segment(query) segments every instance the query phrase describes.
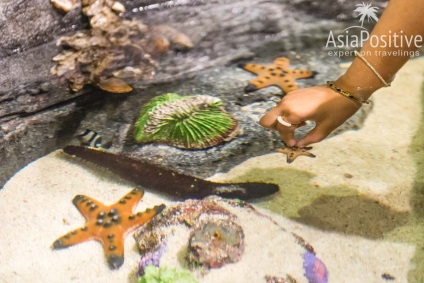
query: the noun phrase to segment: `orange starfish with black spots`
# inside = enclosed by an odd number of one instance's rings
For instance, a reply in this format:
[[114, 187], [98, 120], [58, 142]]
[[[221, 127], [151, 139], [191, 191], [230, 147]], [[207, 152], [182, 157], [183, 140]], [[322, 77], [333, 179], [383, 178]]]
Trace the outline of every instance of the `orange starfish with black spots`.
[[295, 147], [287, 147], [285, 148], [280, 148], [276, 150], [277, 152], [282, 153], [287, 155], [287, 163], [291, 163], [298, 157], [303, 155], [304, 156], [315, 158], [316, 156], [310, 152], [308, 151], [312, 149], [312, 147], [305, 147], [301, 148]]
[[124, 238], [131, 232], [148, 221], [153, 217], [164, 209], [165, 205], [156, 206], [152, 209], [148, 209], [144, 212], [138, 212], [133, 215], [133, 210], [142, 198], [144, 191], [134, 189], [123, 197], [117, 202], [111, 205], [105, 205], [94, 199], [83, 195], [76, 195], [72, 202], [86, 219], [86, 224], [82, 227], [69, 232], [56, 240], [53, 244], [52, 249], [59, 249], [64, 248], [90, 240], [97, 240], [102, 244], [108, 262], [111, 268], [115, 269], [121, 267], [124, 261]]
[[282, 57], [274, 60], [273, 65], [267, 66], [260, 65], [256, 64], [242, 64], [238, 65], [245, 70], [257, 75], [257, 78], [250, 81], [244, 92], [249, 93], [265, 87], [272, 86], [276, 86], [283, 90], [286, 93], [298, 89], [298, 85], [296, 83], [296, 79], [306, 78], [310, 78], [316, 75], [316, 72], [305, 69], [290, 69], [289, 66], [290, 61], [286, 58]]

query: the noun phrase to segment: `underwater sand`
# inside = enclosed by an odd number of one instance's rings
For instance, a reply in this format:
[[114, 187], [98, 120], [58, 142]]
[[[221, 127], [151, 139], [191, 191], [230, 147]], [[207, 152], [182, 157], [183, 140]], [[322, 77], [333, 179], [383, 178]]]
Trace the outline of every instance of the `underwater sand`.
[[312, 151], [317, 157], [313, 160], [306, 157], [301, 157], [291, 164], [287, 165], [285, 155], [275, 153], [250, 159], [225, 174], [217, 174], [211, 179], [244, 181], [249, 180], [274, 182], [280, 184], [280, 192], [273, 198], [255, 203], [259, 206], [321, 230], [359, 236], [368, 239], [413, 243], [417, 247], [408, 277], [408, 282], [424, 282], [424, 132], [423, 103], [424, 84], [424, 58], [409, 61], [397, 75], [392, 87], [379, 90], [372, 97], [373, 109], [360, 130], [346, 132], [315, 145]]
[[[51, 250], [50, 246], [56, 238], [84, 224], [84, 220], [71, 201], [76, 194], [85, 194], [103, 202], [112, 203], [133, 188], [115, 181], [102, 172], [96, 174], [72, 160], [63, 157], [60, 152], [55, 152], [31, 164], [19, 172], [0, 192], [0, 205], [2, 209], [0, 243], [8, 243], [2, 245], [0, 261], [0, 282], [28, 282], [37, 277], [40, 282], [114, 282], [136, 282], [135, 274], [140, 256], [137, 252], [133, 236], [128, 236], [125, 245], [125, 261], [120, 270], [110, 270], [107, 264], [100, 244], [92, 241], [61, 250]], [[243, 209], [234, 209], [244, 230], [246, 249], [241, 261], [210, 272], [199, 282], [262, 282], [266, 274], [283, 276], [287, 271], [300, 282], [308, 282], [303, 276], [301, 256], [304, 252], [282, 228], [296, 233], [312, 244], [318, 256], [329, 268], [331, 282], [371, 282], [387, 271], [398, 278], [398, 282], [405, 282], [411, 259], [414, 253], [414, 245], [374, 241], [351, 236], [347, 237], [339, 234], [319, 231], [278, 215], [271, 216], [281, 225], [277, 226]], [[178, 233], [168, 241], [169, 248], [165, 254], [161, 263], [169, 266], [178, 265], [178, 255], [182, 248], [181, 243], [187, 243], [187, 233]], [[166, 201], [148, 191], [137, 209], [139, 211]], [[349, 276], [349, 281], [343, 281]]]
[[[209, 272], [199, 282], [263, 282], [265, 274], [284, 276], [288, 272], [300, 282], [305, 282], [300, 258], [302, 251], [288, 236], [287, 231], [300, 235], [313, 246], [318, 256], [327, 266], [330, 282], [386, 282], [381, 277], [385, 272], [395, 277], [398, 282], [413, 282], [420, 282], [422, 259], [423, 211], [419, 215], [416, 210], [423, 205], [419, 202], [411, 202], [411, 197], [422, 199], [417, 189], [423, 182], [422, 168], [417, 165], [422, 154], [423, 135], [414, 137], [422, 123], [421, 88], [423, 81], [424, 59], [410, 61], [398, 75], [393, 87], [379, 91], [374, 96], [374, 109], [361, 130], [346, 132], [316, 145], [313, 150], [317, 159], [300, 158], [290, 165], [286, 165], [284, 155], [274, 154], [253, 158], [236, 167], [227, 174], [218, 174], [212, 179], [270, 181], [279, 183], [281, 191], [273, 198], [256, 202], [257, 207], [276, 221], [279, 227], [245, 210], [235, 209], [246, 234], [246, 249], [241, 261]], [[55, 152], [32, 163], [16, 174], [0, 192], [1, 224], [0, 281], [5, 282], [42, 282], [134, 282], [139, 258], [133, 237], [128, 235], [125, 244], [125, 264], [118, 270], [109, 270], [100, 244], [92, 241], [61, 250], [51, 250], [50, 245], [61, 235], [84, 224], [84, 220], [71, 201], [76, 194], [86, 194], [103, 202], [112, 203], [132, 189], [131, 185], [112, 178], [103, 172], [88, 168]], [[147, 191], [136, 210], [140, 211], [169, 200]], [[178, 265], [177, 255], [178, 249], [175, 244], [164, 256], [162, 265]], [[180, 242], [188, 241], [177, 233], [171, 241]]]

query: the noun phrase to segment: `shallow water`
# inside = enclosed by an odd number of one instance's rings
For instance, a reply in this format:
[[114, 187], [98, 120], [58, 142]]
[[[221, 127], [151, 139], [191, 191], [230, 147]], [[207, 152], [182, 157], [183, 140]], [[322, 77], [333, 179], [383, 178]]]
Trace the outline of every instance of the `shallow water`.
[[[236, 177], [237, 181], [253, 180], [258, 181], [258, 175], [261, 181], [276, 183], [280, 185], [280, 191], [271, 198], [256, 202], [257, 205], [307, 225], [324, 231], [340, 233], [344, 235], [351, 235], [379, 241], [389, 241], [414, 244], [416, 248], [414, 256], [408, 276], [408, 282], [424, 282], [424, 147], [424, 118], [421, 114], [419, 126], [408, 149], [408, 153], [413, 159], [415, 163], [410, 170], [416, 172], [413, 181], [409, 211], [399, 210], [377, 200], [375, 196], [359, 193], [358, 190], [348, 185], [334, 186], [323, 186], [311, 180], [316, 176], [309, 172], [285, 167], [260, 169], [254, 168]], [[421, 97], [421, 109], [424, 113], [424, 85]], [[374, 170], [375, 165], [371, 160], [367, 167], [370, 171]], [[348, 173], [343, 177], [348, 179], [356, 177]], [[328, 172], [330, 179], [333, 172]]]
[[[405, 191], [412, 186], [412, 191], [408, 199], [411, 209], [406, 209], [404, 202], [405, 196], [401, 196], [397, 204], [395, 197], [383, 198], [391, 192], [377, 190], [373, 192], [360, 191], [361, 187], [352, 185], [354, 180], [359, 179], [357, 168], [349, 170], [349, 163], [341, 170], [335, 170], [343, 165], [333, 165], [330, 160], [320, 159], [319, 153], [317, 159], [299, 158], [290, 166], [285, 163], [284, 156], [275, 154], [253, 158], [234, 168], [247, 168], [243, 173], [227, 178], [232, 181], [261, 181], [275, 183], [280, 186], [280, 192], [266, 199], [253, 202], [258, 206], [274, 213], [292, 220], [300, 226], [319, 230], [321, 234], [320, 239], [326, 238], [321, 235], [339, 235], [344, 238], [344, 242], [339, 243], [338, 248], [350, 241], [369, 240], [374, 244], [384, 243], [390, 246], [396, 243], [409, 244], [416, 248], [408, 275], [408, 282], [422, 282], [424, 271], [424, 244], [422, 238], [424, 231], [423, 195], [424, 179], [423, 173], [424, 149], [424, 119], [420, 116], [421, 120], [417, 126], [411, 142], [406, 150], [401, 148], [404, 140], [399, 144], [390, 144], [397, 151], [412, 158], [412, 163], [405, 162], [408, 168], [398, 168], [402, 174], [411, 170], [412, 185], [406, 182]], [[351, 144], [345, 145], [338, 141], [354, 132], [345, 132], [324, 142], [315, 148], [321, 153], [327, 148], [329, 155], [335, 149], [353, 154], [366, 155], [366, 150], [370, 151], [371, 158], [367, 159], [362, 172], [369, 172], [371, 177], [362, 179], [371, 183], [370, 187], [379, 184], [378, 179], [386, 175], [389, 180], [399, 181], [390, 174], [394, 174], [390, 167], [383, 167], [386, 172], [381, 172], [376, 181], [371, 178], [385, 157], [397, 153], [392, 150], [380, 149], [373, 153], [372, 149], [381, 146], [383, 142], [370, 143], [366, 146], [356, 148]], [[35, 172], [26, 182], [37, 182], [37, 178], [43, 179], [47, 184], [54, 183], [53, 189], [65, 192], [74, 187], [78, 179], [90, 179], [89, 184], [104, 182], [102, 189], [119, 186], [112, 176], [97, 173], [98, 168], [81, 166], [79, 162], [62, 162], [65, 169], [70, 163], [82, 172], [70, 177], [65, 174], [73, 174], [72, 170], [59, 172], [64, 175], [52, 182], [48, 162], [45, 161], [44, 170]], [[313, 168], [320, 167], [330, 168], [322, 177], [307, 169], [309, 165]], [[77, 247], [74, 252], [94, 253], [91, 249]], [[331, 257], [328, 250], [318, 249], [316, 254]], [[369, 126], [366, 119], [364, 128], [355, 132], [359, 134], [368, 131]], [[309, 235], [308, 241], [313, 245], [320, 246], [319, 242]], [[80, 216], [75, 211], [75, 216], [69, 218], [72, 223], [76, 223]], [[338, 185], [327, 185], [324, 179], [335, 180]], [[44, 248], [51, 242], [51, 238], [44, 238], [43, 242]], [[70, 205], [71, 195], [61, 199]], [[363, 258], [351, 260], [366, 262], [366, 255], [360, 254]], [[257, 163], [264, 163], [269, 166], [256, 166], [255, 160], [263, 160]], [[379, 257], [371, 250], [366, 250], [371, 257]], [[40, 195], [38, 201], [45, 202], [46, 195]], [[399, 247], [395, 247], [393, 257], [398, 256]], [[65, 261], [68, 256], [66, 252], [60, 254]], [[386, 129], [381, 124], [378, 129], [383, 133]], [[341, 262], [340, 266], [346, 267], [350, 262]], [[154, 204], [162, 201], [155, 195]], [[380, 278], [385, 273], [380, 272], [375, 278]], [[90, 186], [80, 188], [90, 191]], [[54, 157], [50, 157], [52, 164], [55, 164]], [[420, 113], [424, 109], [424, 105], [420, 105]], [[330, 283], [332, 273], [335, 269], [330, 269]], [[385, 100], [380, 100], [375, 104], [379, 104]], [[404, 282], [403, 278], [398, 278], [400, 282]], [[422, 95], [419, 103], [423, 104]], [[102, 257], [99, 252], [95, 257]], [[263, 230], [266, 235], [268, 227]], [[54, 235], [61, 234], [55, 230]], [[33, 184], [35, 188], [41, 184]], [[376, 111], [382, 110], [376, 106]], [[27, 188], [27, 184], [20, 185]], [[361, 248], [363, 243], [357, 244]], [[48, 189], [44, 188], [49, 195]], [[37, 220], [36, 214], [33, 219]], [[361, 271], [355, 270], [356, 274]]]
[[[411, 282], [418, 281], [424, 281], [424, 241], [423, 237], [424, 233], [424, 118], [423, 115], [420, 122], [420, 126], [414, 138], [409, 150], [416, 163], [417, 173], [414, 179], [413, 192], [411, 200], [412, 213], [407, 224], [401, 227], [395, 232], [388, 236], [387, 239], [400, 240], [398, 241], [404, 240], [409, 241], [417, 245], [417, 250], [414, 258], [414, 262], [417, 266], [415, 270], [411, 272], [409, 278]], [[423, 85], [422, 107], [424, 113], [424, 87]]]
[[[365, 140], [364, 145], [355, 145], [355, 137], [348, 132], [356, 129], [359, 134], [375, 108], [370, 108], [357, 120], [332, 134], [337, 137], [345, 133], [350, 143], [336, 142], [331, 138], [317, 145], [318, 151], [327, 153], [326, 158], [296, 160], [291, 167], [281, 158], [262, 155], [282, 143], [255, 123], [260, 116], [282, 97], [280, 90], [269, 88], [247, 95], [242, 90], [253, 76], [236, 67], [237, 62], [271, 62], [275, 57], [284, 56], [290, 57], [293, 66], [315, 68], [321, 72], [316, 78], [299, 81], [300, 87], [311, 86], [342, 73], [343, 69], [338, 66], [341, 60], [327, 56], [324, 46], [328, 27], [340, 29], [344, 25], [337, 21], [328, 22], [321, 18], [327, 9], [325, 5], [318, 18], [309, 17], [311, 12], [295, 14], [302, 5], [293, 6], [293, 11], [286, 10], [286, 1], [261, 1], [254, 10], [247, 1], [233, 1], [240, 5], [246, 16], [237, 19], [238, 10], [222, 9], [223, 18], [207, 13], [203, 6], [217, 1], [165, 1], [162, 5], [156, 4], [133, 7], [129, 14], [160, 25], [163, 20], [154, 12], [174, 8], [168, 14], [179, 28], [186, 29], [199, 45], [190, 53], [172, 52], [168, 57], [164, 56], [156, 85], [145, 86], [144, 81], [135, 83], [135, 91], [127, 96], [107, 94], [94, 88], [85, 89], [86, 93], [72, 94], [74, 98], [58, 99], [57, 105], [48, 103], [52, 89], [57, 87], [58, 81], [52, 82], [48, 69], [57, 50], [50, 37], [45, 39], [51, 44], [37, 47], [41, 52], [27, 50], [30, 54], [47, 53], [29, 64], [34, 69], [42, 69], [45, 74], [41, 78], [49, 88], [39, 86], [38, 70], [23, 76], [30, 69], [24, 68], [10, 82], [15, 87], [0, 93], [1, 102], [13, 101], [15, 92], [22, 96], [24, 107], [8, 112], [0, 120], [11, 132], [16, 125], [8, 122], [15, 118], [25, 120], [20, 126], [24, 127], [33, 122], [31, 114], [36, 122], [29, 127], [33, 133], [15, 131], [16, 136], [9, 144], [16, 148], [7, 153], [11, 160], [15, 152], [25, 151], [32, 157], [21, 164], [75, 141], [74, 132], [89, 127], [101, 131], [105, 138], [115, 141], [113, 149], [124, 153], [127, 146], [130, 153], [139, 153], [142, 158], [201, 177], [230, 169], [245, 168], [241, 174], [213, 177], [233, 181], [269, 182], [279, 185], [281, 191], [267, 198], [253, 202], [258, 207], [276, 218], [278, 223], [306, 233], [311, 245], [315, 244], [313, 236], [315, 230], [320, 235], [316, 241], [326, 241], [326, 236], [342, 239], [337, 247], [356, 242], [350, 250], [378, 246], [395, 246], [393, 255], [382, 255], [397, 257], [396, 251], [406, 246], [414, 248], [412, 261], [397, 270], [408, 270], [407, 281], [413, 283], [424, 282], [424, 114], [424, 85], [421, 92], [420, 121], [409, 121], [418, 124], [412, 139], [407, 145], [399, 144], [392, 138], [388, 145], [385, 140]], [[87, 271], [107, 277], [103, 263], [78, 261], [81, 254], [90, 254], [103, 259], [103, 253], [94, 246], [81, 246], [66, 252], [54, 254], [46, 247], [64, 230], [80, 221], [81, 217], [69, 202], [78, 191], [94, 191], [99, 197], [130, 188], [128, 183], [104, 172], [100, 173], [97, 167], [81, 166], [79, 161], [67, 161], [52, 155], [40, 162], [42, 170], [29, 172], [24, 168], [23, 180], [12, 180], [23, 191], [37, 189], [43, 193], [34, 192], [29, 200], [23, 193], [19, 194], [20, 203], [13, 206], [20, 218], [15, 220], [14, 210], [7, 213], [8, 221], [18, 221], [18, 228], [32, 225], [31, 233], [18, 243], [8, 238], [7, 231], [23, 234], [4, 222], [4, 238], [30, 252], [42, 249], [56, 265], [72, 271], [72, 280], [85, 280], [84, 265], [97, 269]], [[238, 119], [244, 119], [242, 126], [251, 133], [242, 135], [236, 142], [203, 151], [182, 151], [154, 145], [140, 146], [132, 141], [132, 125], [141, 106], [152, 97], [165, 92], [177, 92], [185, 95], [204, 94], [217, 96], [223, 100], [228, 111], [236, 113]], [[16, 252], [8, 250], [18, 264], [11, 267], [7, 259], [0, 257], [0, 266], [8, 266], [8, 276], [50, 270], [36, 258], [25, 259], [24, 265]], [[140, 256], [132, 239], [132, 246], [127, 248], [131, 263], [113, 275], [134, 283], [136, 279], [134, 269]], [[351, 154], [357, 165], [359, 159], [364, 158], [361, 170], [349, 170], [349, 158], [341, 165], [331, 158], [331, 151], [340, 151]], [[402, 118], [391, 115], [379, 122], [378, 132], [396, 135], [397, 129], [390, 123]], [[349, 255], [337, 266], [338, 259], [328, 250], [317, 249], [317, 253], [331, 259], [332, 268], [349, 266]], [[154, 205], [170, 200], [152, 193], [148, 191], [145, 204]], [[367, 253], [375, 259], [379, 257], [372, 249], [360, 252], [360, 266], [367, 266]], [[50, 120], [41, 115], [56, 108], [67, 114], [55, 116]], [[421, 73], [413, 72], [403, 78], [403, 83], [412, 84]], [[35, 213], [26, 213], [27, 206], [34, 203], [40, 211], [41, 218]], [[261, 222], [251, 217], [252, 224], [248, 226], [253, 234]], [[273, 227], [275, 235], [286, 233], [290, 228]], [[275, 262], [292, 259], [279, 255], [272, 255]], [[376, 282], [385, 282], [383, 272], [375, 274]], [[266, 227], [262, 231], [264, 242], [269, 241], [266, 234], [271, 230]], [[24, 149], [21, 137], [34, 143]], [[185, 250], [181, 249], [175, 252], [184, 262]], [[62, 96], [71, 96], [62, 84], [60, 90]], [[391, 164], [381, 167], [388, 155], [392, 157]], [[384, 180], [384, 176], [396, 183], [393, 188]], [[56, 224], [49, 229], [38, 229], [51, 222]], [[13, 197], [10, 186], [5, 193], [0, 187], [0, 192]], [[232, 1], [222, 1], [218, 8], [226, 7]], [[190, 14], [183, 9], [198, 5]], [[392, 106], [389, 101], [379, 100], [386, 107]], [[201, 13], [193, 23], [186, 20]], [[321, 165], [328, 169], [324, 173], [316, 168]], [[28, 248], [22, 246], [29, 241], [35, 245]], [[46, 212], [44, 205], [52, 207], [54, 211]], [[297, 268], [302, 271], [302, 264], [298, 258]], [[406, 159], [395, 162], [398, 155]], [[42, 148], [33, 154], [31, 148]], [[50, 168], [51, 164], [58, 164], [59, 168]], [[32, 101], [42, 102], [39, 108]], [[56, 179], [51, 173], [62, 174]], [[54, 195], [54, 201], [49, 203], [49, 197]], [[229, 272], [241, 272], [230, 267]], [[400, 276], [396, 282], [406, 282]], [[61, 211], [62, 215], [49, 215]], [[10, 205], [10, 200], [0, 200]], [[358, 275], [362, 270], [354, 270]], [[349, 273], [345, 282], [349, 283]]]

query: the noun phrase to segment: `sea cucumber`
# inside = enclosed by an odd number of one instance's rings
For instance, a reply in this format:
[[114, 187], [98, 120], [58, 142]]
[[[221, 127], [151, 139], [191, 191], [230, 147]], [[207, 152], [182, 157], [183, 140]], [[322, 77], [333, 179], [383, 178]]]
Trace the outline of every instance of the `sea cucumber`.
[[127, 180], [148, 189], [157, 191], [178, 199], [190, 199], [188, 198], [201, 199], [210, 195], [217, 195], [226, 198], [236, 198], [244, 200], [253, 199], [268, 196], [280, 190], [277, 185], [264, 183], [238, 183], [230, 184], [213, 182], [187, 175], [168, 169], [162, 168], [156, 165], [145, 162], [121, 155], [118, 155], [97, 149], [78, 146], [67, 146], [62, 151], [69, 155], [75, 156], [88, 161], [105, 168]]

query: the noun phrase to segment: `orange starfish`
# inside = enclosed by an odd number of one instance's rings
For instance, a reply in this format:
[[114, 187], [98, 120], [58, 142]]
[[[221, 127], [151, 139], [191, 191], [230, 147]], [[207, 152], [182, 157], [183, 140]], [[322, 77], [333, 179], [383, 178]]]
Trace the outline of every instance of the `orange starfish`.
[[124, 240], [125, 236], [149, 220], [164, 209], [165, 205], [156, 206], [152, 209], [148, 209], [144, 212], [138, 212], [135, 214], [131, 213], [141, 199], [144, 193], [143, 191], [134, 189], [123, 197], [116, 203], [108, 206], [103, 204], [98, 201], [83, 195], [78, 195], [73, 199], [73, 203], [86, 219], [86, 224], [82, 227], [74, 230], [57, 239], [53, 244], [52, 249], [58, 249], [65, 248], [79, 243], [94, 239], [102, 243], [106, 257], [111, 268], [119, 268], [124, 263]]
[[305, 147], [301, 148], [295, 147], [288, 147], [284, 148], [280, 148], [276, 150], [277, 152], [282, 153], [287, 155], [287, 163], [291, 163], [299, 156], [306, 156], [310, 157], [315, 158], [316, 156], [307, 150], [309, 150], [313, 148], [311, 147]]
[[286, 93], [298, 89], [298, 85], [296, 83], [295, 79], [306, 78], [314, 77], [317, 73], [306, 69], [300, 69], [302, 70], [294, 69], [294, 70], [289, 68], [289, 59], [282, 57], [274, 60], [274, 64], [270, 66], [266, 66], [254, 64], [242, 64], [238, 65], [245, 70], [257, 75], [257, 78], [250, 81], [248, 86], [243, 90], [247, 93], [252, 92], [265, 87], [272, 86], [276, 86], [283, 90]]

